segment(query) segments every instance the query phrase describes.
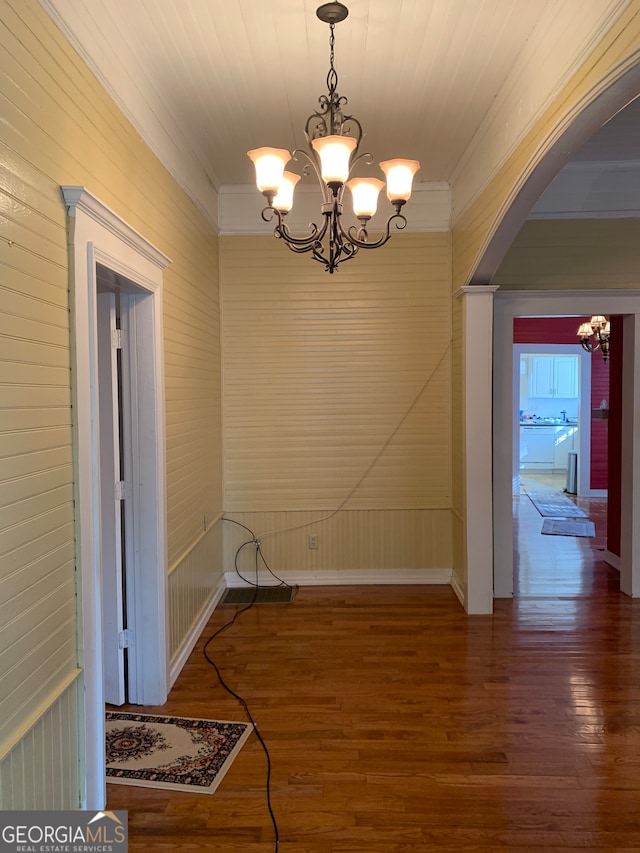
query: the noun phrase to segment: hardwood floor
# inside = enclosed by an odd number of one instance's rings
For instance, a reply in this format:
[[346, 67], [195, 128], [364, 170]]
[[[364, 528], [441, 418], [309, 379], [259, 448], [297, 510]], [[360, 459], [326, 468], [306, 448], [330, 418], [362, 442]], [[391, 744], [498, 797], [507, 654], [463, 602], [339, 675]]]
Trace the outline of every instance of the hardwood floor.
[[[640, 850], [640, 603], [619, 594], [617, 572], [601, 561], [604, 501], [581, 502], [596, 524], [596, 540], [540, 535], [541, 518], [526, 496], [515, 499], [519, 549], [517, 594], [514, 601], [497, 600], [494, 617], [466, 617], [450, 587], [301, 588], [293, 604], [255, 606], [209, 646], [228, 683], [247, 700], [272, 756], [272, 805], [280, 828], [280, 853], [402, 853], [471, 850]], [[130, 851], [214, 851], [228, 853], [269, 853], [275, 849], [265, 795], [266, 758], [253, 735], [213, 796], [108, 785], [108, 808], [129, 810]], [[244, 718], [240, 706], [220, 686], [202, 651], [205, 639], [231, 616], [235, 608], [219, 607], [163, 707], [148, 711], [231, 720]]]

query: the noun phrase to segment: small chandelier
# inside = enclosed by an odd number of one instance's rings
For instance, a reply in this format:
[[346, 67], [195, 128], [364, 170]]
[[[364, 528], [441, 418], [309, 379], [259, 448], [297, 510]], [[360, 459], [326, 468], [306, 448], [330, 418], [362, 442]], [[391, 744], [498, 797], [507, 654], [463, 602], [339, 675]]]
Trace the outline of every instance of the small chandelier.
[[608, 359], [610, 348], [610, 322], [605, 316], [599, 315], [595, 315], [591, 317], [590, 322], [584, 323], [579, 326], [577, 334], [584, 349], [589, 352], [593, 352], [599, 348], [602, 353], [603, 359], [606, 363]]
[[[355, 178], [347, 180], [356, 165], [362, 161], [369, 165], [374, 161], [371, 153], [358, 154], [364, 131], [355, 116], [342, 113], [348, 99], [337, 93], [338, 76], [334, 66], [335, 24], [347, 18], [348, 10], [340, 1], [320, 5], [316, 13], [319, 19], [330, 26], [330, 66], [327, 78], [328, 94], [319, 97], [320, 108], [306, 120], [305, 135], [309, 150], [295, 149], [292, 156], [286, 149], [260, 148], [246, 152], [255, 165], [257, 187], [267, 199], [267, 205], [262, 211], [262, 220], [269, 222], [275, 220], [274, 236], [283, 240], [294, 253], [310, 252], [313, 259], [325, 265], [325, 270], [333, 274], [341, 263], [354, 257], [360, 249], [379, 248], [390, 239], [392, 222], [396, 229], [403, 229], [408, 223], [401, 209], [410, 197], [413, 177], [420, 167], [419, 161], [394, 159], [379, 164], [386, 177], [387, 196], [396, 211], [388, 219], [385, 230], [378, 239], [370, 241], [366, 227], [377, 208], [378, 195], [385, 183], [375, 178]], [[304, 161], [303, 173], [308, 174], [311, 168], [315, 171], [322, 193], [321, 211], [324, 220], [321, 226], [311, 223], [307, 234], [295, 236], [285, 223], [285, 217], [292, 207], [294, 187], [301, 176], [284, 170], [289, 160]], [[345, 230], [342, 223], [344, 186], [349, 187], [355, 215], [360, 223], [359, 227], [352, 225]]]

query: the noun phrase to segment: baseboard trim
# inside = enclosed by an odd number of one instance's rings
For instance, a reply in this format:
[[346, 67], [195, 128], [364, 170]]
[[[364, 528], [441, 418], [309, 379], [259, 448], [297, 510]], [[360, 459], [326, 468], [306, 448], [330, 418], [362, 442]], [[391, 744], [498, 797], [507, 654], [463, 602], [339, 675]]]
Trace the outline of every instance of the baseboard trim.
[[[407, 569], [389, 570], [379, 569], [377, 570], [335, 570], [319, 571], [279, 572], [278, 577], [288, 584], [300, 586], [349, 585], [451, 585], [452, 569]], [[234, 572], [228, 572], [223, 576], [228, 588], [252, 585], [244, 581]], [[260, 572], [258, 576], [258, 584], [263, 585], [278, 585], [278, 580], [267, 572]], [[255, 575], [251, 575], [250, 582], [255, 581]]]
[[611, 566], [620, 572], [621, 567], [620, 556], [613, 553], [605, 549], [603, 556], [604, 561]]
[[465, 607], [465, 600], [464, 589], [460, 578], [456, 571], [452, 571], [451, 575], [451, 579], [450, 583], [454, 592], [463, 608]]
[[227, 589], [226, 576], [221, 576], [206, 602], [181, 645], [171, 660], [169, 668], [169, 687], [172, 687], [205, 628], [213, 612]]

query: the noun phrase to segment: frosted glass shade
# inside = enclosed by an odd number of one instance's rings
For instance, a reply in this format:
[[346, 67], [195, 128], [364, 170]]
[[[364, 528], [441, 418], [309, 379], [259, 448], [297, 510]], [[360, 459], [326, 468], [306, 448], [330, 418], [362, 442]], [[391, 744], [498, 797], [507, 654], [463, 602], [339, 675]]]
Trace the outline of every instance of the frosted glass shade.
[[277, 193], [283, 178], [284, 167], [291, 158], [290, 152], [284, 149], [265, 147], [248, 151], [247, 154], [254, 164], [256, 171], [256, 184], [261, 192]]
[[273, 207], [281, 212], [289, 212], [293, 205], [293, 199], [294, 189], [301, 176], [297, 174], [286, 171], [284, 171], [282, 180], [277, 193], [272, 203]]
[[328, 184], [344, 184], [349, 175], [350, 157], [357, 144], [357, 139], [347, 136], [327, 136], [313, 139], [311, 145], [320, 158], [322, 179]]
[[391, 202], [406, 201], [410, 198], [411, 194], [413, 177], [420, 167], [420, 163], [415, 160], [409, 160], [395, 159], [393, 160], [384, 161], [379, 164], [386, 177], [387, 183], [387, 197]]
[[373, 216], [377, 209], [378, 196], [385, 183], [377, 178], [356, 178], [347, 182], [346, 186], [350, 189], [352, 195], [354, 214], [359, 218], [369, 218]]

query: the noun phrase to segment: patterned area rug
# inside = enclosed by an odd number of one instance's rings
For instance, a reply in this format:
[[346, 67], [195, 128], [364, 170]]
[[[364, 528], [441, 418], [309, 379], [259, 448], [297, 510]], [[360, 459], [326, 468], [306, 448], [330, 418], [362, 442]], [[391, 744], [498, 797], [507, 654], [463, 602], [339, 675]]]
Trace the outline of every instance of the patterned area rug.
[[249, 723], [216, 721], [177, 717], [106, 712], [106, 740], [107, 782], [131, 785], [213, 794], [253, 728]]
[[548, 492], [527, 492], [528, 496], [540, 514], [545, 517], [582, 518], [588, 518], [587, 513], [575, 504], [571, 499], [560, 493], [550, 491]]
[[592, 521], [583, 519], [569, 519], [545, 518], [541, 530], [542, 534], [583, 537], [595, 537], [595, 526]]

